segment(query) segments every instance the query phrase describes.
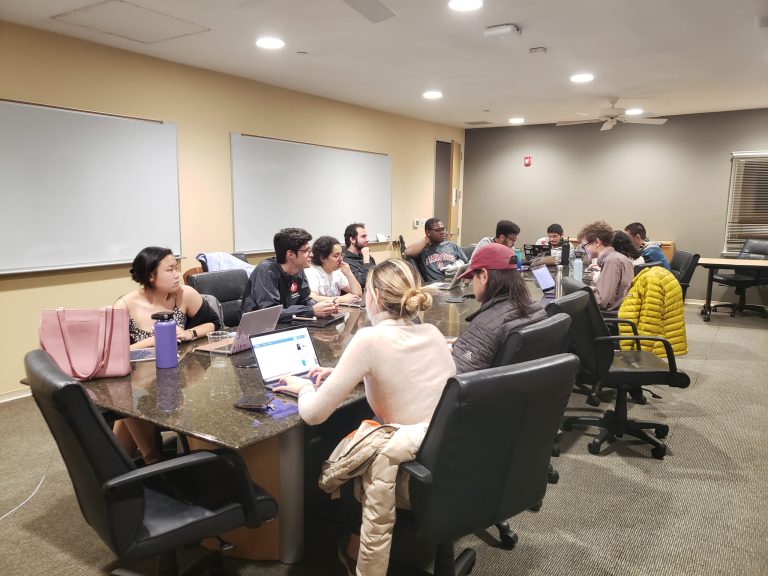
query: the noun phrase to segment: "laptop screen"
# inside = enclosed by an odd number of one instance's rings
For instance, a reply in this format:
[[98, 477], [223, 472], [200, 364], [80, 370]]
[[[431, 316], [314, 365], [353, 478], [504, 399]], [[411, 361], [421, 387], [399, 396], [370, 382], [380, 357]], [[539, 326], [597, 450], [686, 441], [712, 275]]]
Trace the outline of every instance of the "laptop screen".
[[555, 282], [549, 270], [546, 266], [539, 266], [541, 267], [532, 268], [531, 270], [537, 283], [539, 287], [542, 291], [546, 291], [550, 290], [555, 287]]
[[319, 365], [317, 357], [308, 329], [304, 326], [250, 337], [251, 344], [260, 372], [265, 383], [272, 383], [287, 375], [300, 375]]

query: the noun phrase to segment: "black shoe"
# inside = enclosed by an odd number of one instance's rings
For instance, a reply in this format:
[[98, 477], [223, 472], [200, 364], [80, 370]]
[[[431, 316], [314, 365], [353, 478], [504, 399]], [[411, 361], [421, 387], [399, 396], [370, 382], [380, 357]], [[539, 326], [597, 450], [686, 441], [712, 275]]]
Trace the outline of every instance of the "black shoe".
[[635, 403], [638, 404], [643, 405], [647, 404], [647, 399], [644, 394], [642, 390], [638, 390], [630, 392], [630, 396]]
[[347, 550], [350, 537], [349, 535], [344, 535], [339, 540], [337, 548], [337, 555], [340, 562], [344, 568], [347, 576], [356, 576], [356, 560], [349, 556]]

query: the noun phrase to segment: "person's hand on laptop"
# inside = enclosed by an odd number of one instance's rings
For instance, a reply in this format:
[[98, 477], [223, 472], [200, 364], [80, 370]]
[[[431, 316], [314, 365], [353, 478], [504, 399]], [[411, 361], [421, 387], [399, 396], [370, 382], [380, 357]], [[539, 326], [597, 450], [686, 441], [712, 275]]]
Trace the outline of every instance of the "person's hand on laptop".
[[361, 297], [351, 293], [346, 293], [339, 297], [338, 296], [337, 302], [340, 303], [354, 304], [358, 304], [362, 301]]
[[273, 392], [285, 392], [297, 395], [302, 388], [308, 385], [313, 385], [312, 381], [295, 376], [289, 375], [291, 376], [286, 376], [280, 379], [280, 385], [273, 387]]
[[318, 366], [312, 368], [308, 373], [308, 377], [313, 379], [316, 387], [319, 387], [324, 380], [333, 372], [333, 368], [327, 368]]
[[324, 301], [316, 303], [313, 307], [313, 314], [318, 317], [326, 317], [338, 313], [338, 307], [337, 303], [334, 298], [334, 300]]

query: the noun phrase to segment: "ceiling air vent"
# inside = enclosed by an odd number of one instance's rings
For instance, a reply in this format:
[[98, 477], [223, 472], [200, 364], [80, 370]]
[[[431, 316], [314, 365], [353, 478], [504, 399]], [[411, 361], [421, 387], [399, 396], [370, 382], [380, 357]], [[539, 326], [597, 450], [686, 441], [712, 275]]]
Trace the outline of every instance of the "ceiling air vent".
[[466, 125], [475, 126], [480, 126], [491, 125], [494, 123], [490, 121], [486, 121], [482, 120], [484, 121], [471, 121], [465, 122]]

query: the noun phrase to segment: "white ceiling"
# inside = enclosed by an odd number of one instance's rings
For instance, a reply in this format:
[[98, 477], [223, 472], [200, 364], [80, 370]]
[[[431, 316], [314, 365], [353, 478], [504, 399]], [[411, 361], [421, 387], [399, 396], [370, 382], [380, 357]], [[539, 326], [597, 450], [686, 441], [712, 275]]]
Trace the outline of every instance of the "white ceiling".
[[[164, 59], [239, 76], [311, 94], [448, 125], [467, 127], [466, 122], [486, 121], [505, 126], [509, 117], [523, 116], [528, 124], [552, 123], [559, 120], [579, 120], [606, 107], [609, 97], [619, 97], [619, 107], [641, 107], [664, 116], [668, 115], [768, 107], [768, 27], [760, 27], [759, 15], [768, 26], [768, 0], [485, 0], [485, 7], [473, 13], [457, 13], [447, 9], [447, 0], [382, 0], [397, 16], [374, 25], [341, 0], [129, 0], [133, 4], [210, 30], [146, 44], [53, 19], [56, 15], [100, 3], [96, 0], [0, 0], [0, 19]], [[140, 10], [139, 18], [110, 22], [138, 38], [151, 38], [170, 19]], [[511, 22], [523, 28], [521, 37], [485, 38], [484, 27]], [[275, 53], [255, 48], [255, 38], [267, 34], [283, 37], [287, 47]], [[582, 71], [595, 73], [595, 81], [587, 85], [570, 84], [569, 75]], [[435, 88], [445, 93], [441, 101], [422, 100], [422, 91]], [[530, 55], [529, 48], [545, 46], [548, 54]]]

